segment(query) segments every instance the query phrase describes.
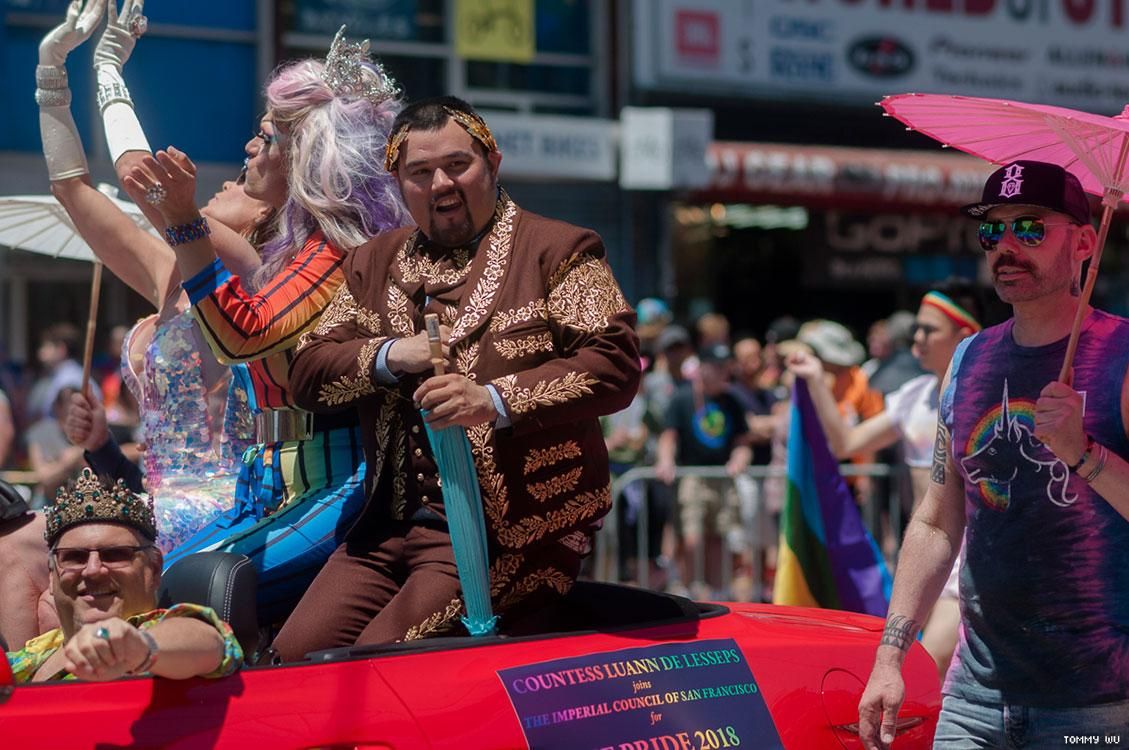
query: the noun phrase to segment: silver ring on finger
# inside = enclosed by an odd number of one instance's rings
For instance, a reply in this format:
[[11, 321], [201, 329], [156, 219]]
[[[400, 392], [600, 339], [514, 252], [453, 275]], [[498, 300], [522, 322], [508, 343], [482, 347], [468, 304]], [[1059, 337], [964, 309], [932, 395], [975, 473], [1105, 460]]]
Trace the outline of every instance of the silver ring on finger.
[[136, 39], [144, 35], [148, 29], [148, 22], [147, 17], [143, 15], [136, 8], [131, 15], [127, 23], [127, 27], [132, 37]]
[[110, 634], [109, 629], [103, 626], [98, 628], [95, 632], [96, 637], [105, 640], [110, 640]]
[[147, 189], [144, 196], [146, 201], [152, 205], [156, 205], [167, 199], [167, 190], [159, 181]]

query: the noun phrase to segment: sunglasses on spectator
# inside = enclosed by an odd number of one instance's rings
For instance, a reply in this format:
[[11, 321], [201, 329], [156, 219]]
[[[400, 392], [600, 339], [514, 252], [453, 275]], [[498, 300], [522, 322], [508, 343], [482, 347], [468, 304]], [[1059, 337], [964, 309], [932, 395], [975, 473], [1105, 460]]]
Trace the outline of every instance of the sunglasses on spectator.
[[1020, 243], [1028, 247], [1037, 247], [1045, 240], [1047, 227], [1076, 224], [1070, 221], [1049, 222], [1037, 216], [1021, 216], [1009, 221], [986, 221], [979, 223], [978, 238], [982, 249], [986, 252], [990, 252], [996, 249], [1006, 230], [1010, 227], [1013, 234]]
[[152, 548], [153, 545], [124, 545], [98, 548], [57, 547], [52, 552], [56, 565], [61, 570], [70, 572], [81, 570], [86, 567], [91, 553], [97, 553], [100, 562], [108, 568], [114, 569], [128, 567], [139, 552], [145, 549]]

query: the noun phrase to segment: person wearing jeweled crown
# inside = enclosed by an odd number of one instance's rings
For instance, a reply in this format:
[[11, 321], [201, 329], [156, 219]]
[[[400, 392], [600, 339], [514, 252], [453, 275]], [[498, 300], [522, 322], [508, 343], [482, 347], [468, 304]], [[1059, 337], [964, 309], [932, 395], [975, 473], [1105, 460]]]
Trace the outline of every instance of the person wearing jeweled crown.
[[16, 683], [61, 680], [105, 681], [128, 675], [146, 675], [178, 679], [229, 676], [242, 665], [243, 653], [229, 626], [209, 608], [191, 604], [176, 604], [164, 610], [156, 606], [162, 564], [152, 500], [132, 492], [121, 480], [111, 485], [86, 468], [77, 480], [59, 493], [45, 512], [51, 586], [61, 626], [29, 641], [22, 649], [6, 654]]
[[348, 43], [341, 27], [324, 61], [308, 59], [281, 66], [266, 87], [267, 109], [258, 134], [247, 143], [246, 192], [278, 209], [278, 235], [264, 247], [262, 267], [248, 278], [234, 274], [216, 254], [211, 229], [194, 205], [195, 167], [188, 155], [172, 147], [147, 157], [124, 179], [128, 187], [146, 194], [168, 225], [166, 234], [202, 332], [219, 361], [241, 363], [235, 377], [248, 379], [258, 444], [245, 455], [236, 492], [236, 508], [212, 522], [167, 557], [168, 564], [194, 551], [211, 548], [248, 555], [258, 570], [258, 610], [262, 623], [283, 619], [353, 523], [365, 500], [363, 443], [355, 412], [316, 416], [296, 406], [287, 372], [299, 341], [319, 324], [328, 303], [343, 283], [342, 265], [352, 248], [407, 221], [408, 216], [391, 175], [382, 169], [382, 148], [401, 103], [397, 84], [368, 55], [368, 42]]

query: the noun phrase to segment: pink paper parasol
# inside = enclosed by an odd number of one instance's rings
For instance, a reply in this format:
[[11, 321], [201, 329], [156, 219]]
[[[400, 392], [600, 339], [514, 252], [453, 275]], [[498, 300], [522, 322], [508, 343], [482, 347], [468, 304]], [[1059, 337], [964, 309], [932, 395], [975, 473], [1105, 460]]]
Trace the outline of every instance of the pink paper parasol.
[[1118, 116], [1110, 117], [1059, 107], [1004, 100], [951, 95], [910, 93], [886, 97], [879, 104], [887, 114], [949, 147], [958, 149], [1000, 165], [1019, 160], [1043, 161], [1061, 166], [1075, 175], [1087, 192], [1101, 196], [1103, 208], [1096, 251], [1090, 263], [1059, 380], [1067, 383], [1083, 318], [1091, 296], [1113, 212], [1129, 187], [1129, 106]]

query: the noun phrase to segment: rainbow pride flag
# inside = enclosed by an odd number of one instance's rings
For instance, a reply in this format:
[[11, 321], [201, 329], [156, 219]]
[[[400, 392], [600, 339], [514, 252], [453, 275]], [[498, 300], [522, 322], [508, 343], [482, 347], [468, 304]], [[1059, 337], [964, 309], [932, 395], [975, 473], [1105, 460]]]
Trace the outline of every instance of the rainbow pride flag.
[[888, 607], [892, 578], [875, 541], [864, 525], [857, 505], [838, 468], [838, 462], [831, 453], [805, 382], [797, 377], [793, 392], [787, 463], [787, 492], [782, 511], [779, 550], [773, 597], [773, 603], [854, 611], [885, 617]]

